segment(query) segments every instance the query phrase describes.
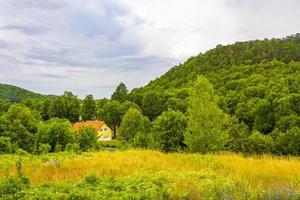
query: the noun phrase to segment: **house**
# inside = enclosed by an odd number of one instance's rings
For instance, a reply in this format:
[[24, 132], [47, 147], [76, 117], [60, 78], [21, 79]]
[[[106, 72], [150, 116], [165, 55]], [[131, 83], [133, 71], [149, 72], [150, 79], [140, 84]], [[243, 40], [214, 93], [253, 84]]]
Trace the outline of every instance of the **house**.
[[98, 137], [100, 141], [105, 141], [112, 140], [112, 130], [107, 125], [104, 121], [94, 120], [88, 120], [90, 121], [77, 122], [73, 125], [73, 129], [76, 131], [79, 131], [80, 128], [84, 126], [90, 126], [96, 129], [97, 131]]

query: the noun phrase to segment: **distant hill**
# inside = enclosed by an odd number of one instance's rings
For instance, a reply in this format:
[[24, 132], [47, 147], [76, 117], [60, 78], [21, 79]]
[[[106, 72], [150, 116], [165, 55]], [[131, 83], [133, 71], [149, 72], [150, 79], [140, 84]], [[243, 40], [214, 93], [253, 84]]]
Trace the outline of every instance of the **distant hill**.
[[26, 99], [41, 99], [47, 97], [47, 95], [44, 95], [36, 93], [33, 92], [19, 87], [7, 84], [0, 84], [0, 100], [7, 100], [11, 102], [19, 102]]
[[229, 45], [219, 45], [203, 54], [188, 59], [185, 63], [174, 67], [162, 76], [152, 81], [144, 87], [132, 90], [130, 94], [130, 100], [140, 105], [144, 113], [149, 117], [154, 118], [159, 115], [162, 111], [175, 108], [184, 111], [185, 99], [188, 95], [188, 89], [193, 85], [193, 81], [200, 75], [204, 76], [212, 83], [217, 94], [220, 98], [219, 104], [222, 109], [246, 124], [250, 129], [255, 129], [265, 133], [269, 133], [276, 129], [283, 131], [295, 126], [300, 126], [300, 33], [280, 39], [270, 39], [239, 42]]

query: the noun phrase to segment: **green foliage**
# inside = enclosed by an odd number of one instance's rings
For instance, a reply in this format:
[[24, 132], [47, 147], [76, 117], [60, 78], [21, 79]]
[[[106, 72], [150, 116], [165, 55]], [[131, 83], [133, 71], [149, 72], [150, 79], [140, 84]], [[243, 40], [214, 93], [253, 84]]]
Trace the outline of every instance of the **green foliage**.
[[46, 154], [50, 152], [51, 150], [51, 145], [47, 144], [39, 144], [39, 153], [42, 154]]
[[1, 136], [0, 139], [0, 154], [5, 154], [12, 153], [16, 150], [14, 145], [11, 142], [9, 137], [5, 137]]
[[142, 100], [142, 108], [143, 112], [150, 120], [154, 120], [156, 117], [160, 115], [162, 111], [166, 110], [165, 102], [164, 99], [161, 94], [155, 91], [150, 91], [146, 93], [145, 93]]
[[267, 135], [263, 135], [258, 131], [254, 131], [246, 140], [245, 144], [246, 148], [246, 153], [250, 153], [255, 154], [253, 153], [259, 154], [268, 153], [272, 153], [274, 150], [274, 142], [271, 136]]
[[127, 141], [132, 141], [134, 140], [136, 135], [139, 134], [148, 134], [150, 129], [151, 124], [148, 118], [142, 115], [142, 114], [138, 109], [134, 108], [130, 108], [125, 114], [122, 119], [121, 125], [120, 128], [120, 135], [122, 138], [123, 139]]
[[124, 109], [121, 103], [117, 101], [111, 100], [113, 101], [109, 101], [102, 106], [104, 107], [99, 108], [98, 113], [98, 119], [104, 120], [109, 126], [113, 127], [113, 138], [114, 138], [117, 136], [115, 135], [117, 127], [120, 125], [122, 118], [122, 117], [124, 114]]
[[101, 148], [111, 148], [120, 149], [124, 147], [124, 143], [123, 145], [122, 141], [118, 140], [113, 140], [109, 141], [98, 141], [97, 145], [98, 144]]
[[277, 151], [282, 153], [283, 154], [296, 155], [300, 155], [300, 128], [296, 127], [294, 127], [283, 134], [281, 131], [275, 140]]
[[25, 106], [21, 105], [13, 104], [6, 113], [1, 116], [0, 117], [0, 137], [2, 136], [10, 138], [10, 141], [13, 141], [18, 146], [26, 151], [31, 153], [35, 151], [34, 142], [35, 144], [35, 137], [37, 130], [37, 125], [41, 117], [37, 115]]
[[127, 98], [128, 90], [125, 84], [121, 82], [117, 87], [114, 93], [112, 94], [111, 99], [117, 101], [121, 102], [122, 104]]
[[61, 144], [57, 144], [55, 147], [55, 152], [61, 152], [62, 150], [62, 145]]
[[0, 100], [0, 116], [6, 112], [7, 112], [10, 106], [10, 103], [8, 101], [4, 100]]
[[77, 143], [68, 143], [66, 146], [65, 150], [69, 152], [72, 152], [77, 154], [81, 153], [80, 149], [80, 145]]
[[[184, 64], [172, 68], [164, 75], [152, 81], [144, 87], [132, 90], [128, 98], [140, 106], [142, 112], [152, 120], [169, 108], [181, 111], [185, 114], [186, 101], [188, 88], [191, 88], [199, 75], [204, 76], [214, 87], [215, 93], [219, 98], [216, 102], [225, 113], [229, 114], [238, 119], [238, 123], [243, 123], [250, 131], [257, 130], [264, 134], [269, 134], [278, 128], [282, 133], [294, 127], [300, 127], [299, 109], [300, 107], [300, 61], [300, 42], [300, 33], [282, 39], [260, 40], [241, 42], [226, 46], [220, 45], [204, 54], [200, 54], [187, 60]], [[237, 143], [233, 144], [228, 144], [228, 148], [234, 147], [236, 151]], [[236, 141], [232, 139], [228, 143]], [[241, 143], [244, 139], [239, 140]]]
[[201, 75], [196, 81], [190, 95], [189, 101], [188, 116], [189, 119], [188, 124], [188, 128], [185, 134], [185, 142], [192, 152], [200, 152], [204, 153], [213, 151], [217, 151], [223, 149], [227, 141], [228, 135], [226, 129], [228, 125], [228, 116], [217, 106], [216, 99], [212, 85]]
[[99, 177], [94, 174], [87, 175], [84, 180], [78, 183], [64, 182], [66, 183], [49, 183], [32, 186], [28, 183], [24, 183], [21, 178], [17, 178], [9, 177], [0, 181], [0, 199], [18, 199], [22, 200], [31, 199], [55, 199], [68, 200], [73, 199], [77, 200], [96, 199], [102, 200], [109, 199], [117, 200], [132, 199], [162, 200], [165, 199], [209, 199], [213, 200], [226, 199], [238, 200], [239, 199], [248, 199], [252, 200], [259, 199], [297, 199], [299, 192], [292, 188], [284, 186], [267, 190], [261, 189], [253, 189], [247, 184], [234, 179], [216, 177], [214, 174], [197, 172], [177, 172], [176, 175], [169, 173], [148, 173], [122, 177], [106, 178]]
[[12, 85], [4, 84], [0, 84], [0, 100], [7, 100], [11, 102], [21, 102], [22, 100], [29, 99], [42, 99], [44, 96], [40, 94], [35, 93]]
[[86, 151], [94, 148], [97, 142], [97, 132], [95, 128], [88, 126], [84, 126], [80, 128], [79, 131], [76, 135], [76, 139], [82, 151]]
[[169, 110], [164, 112], [159, 116], [157, 117], [153, 123], [153, 127], [151, 131], [151, 134], [155, 144], [155, 146], [164, 151], [175, 151], [183, 147], [184, 147], [183, 139], [184, 141], [183, 133], [184, 133], [187, 126], [187, 122], [186, 118], [181, 112]]
[[95, 119], [96, 115], [96, 104], [94, 99], [92, 95], [87, 95], [83, 101], [83, 103], [81, 113], [82, 120], [90, 120]]
[[74, 135], [72, 131], [72, 126], [70, 122], [63, 119], [53, 118], [48, 121], [43, 123], [40, 123], [38, 128], [37, 141], [38, 144], [44, 143], [48, 143], [51, 147], [51, 152], [55, 151], [55, 147], [59, 144], [60, 144], [63, 151], [68, 143], [72, 143], [74, 140]]
[[230, 149], [237, 152], [244, 152], [245, 150], [245, 146], [246, 140], [248, 137], [250, 133], [250, 132], [247, 126], [242, 122], [243, 123], [238, 123], [237, 121], [233, 120], [229, 127], [228, 136], [229, 134], [229, 139], [227, 144], [229, 149]]

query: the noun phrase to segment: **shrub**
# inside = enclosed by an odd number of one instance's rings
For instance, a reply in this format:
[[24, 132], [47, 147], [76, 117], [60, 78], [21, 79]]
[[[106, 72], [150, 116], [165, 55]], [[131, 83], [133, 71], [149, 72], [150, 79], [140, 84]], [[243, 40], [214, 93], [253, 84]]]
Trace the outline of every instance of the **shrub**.
[[88, 126], [84, 126], [80, 128], [78, 134], [76, 135], [76, 139], [82, 151], [86, 151], [90, 149], [94, 148], [97, 142], [97, 132], [95, 128]]
[[276, 147], [278, 151], [283, 153], [284, 154], [296, 155], [300, 155], [300, 128], [296, 127], [293, 127], [293, 128], [289, 130], [285, 133], [279, 133], [275, 141], [276, 143]]
[[73, 152], [77, 154], [80, 153], [80, 145], [77, 143], [68, 143], [66, 146], [66, 151], [71, 152]]
[[48, 144], [40, 144], [39, 149], [39, 153], [42, 154], [46, 154], [50, 152], [51, 148], [52, 147]]
[[61, 152], [62, 150], [62, 146], [59, 144], [58, 143], [55, 147], [55, 152]]
[[6, 137], [0, 137], [0, 154], [13, 153], [14, 149], [13, 144], [10, 142], [10, 138]]
[[272, 137], [268, 135], [263, 135], [258, 131], [254, 131], [246, 140], [246, 152], [249, 153], [263, 154], [264, 153], [271, 153], [274, 149], [274, 143]]
[[48, 143], [51, 147], [51, 151], [52, 153], [55, 149], [56, 145], [61, 145], [61, 149], [64, 150], [66, 146], [66, 144], [71, 143], [74, 141], [74, 135], [72, 131], [72, 127], [71, 123], [67, 120], [63, 119], [53, 118], [44, 123], [41, 123], [38, 128], [37, 141], [39, 143]]
[[85, 182], [92, 185], [95, 185], [100, 182], [100, 179], [93, 173], [91, 174], [86, 176], [85, 178]]
[[137, 133], [144, 134], [148, 134], [151, 126], [150, 122], [148, 118], [142, 115], [141, 111], [135, 108], [130, 108], [125, 114], [122, 119], [122, 120], [120, 128], [120, 135], [122, 138], [123, 139], [127, 141], [133, 141]]
[[153, 127], [151, 133], [151, 134], [156, 146], [160, 149], [164, 151], [175, 151], [179, 148], [183, 146], [184, 146], [183, 140], [184, 140], [183, 132], [184, 132], [187, 126], [187, 122], [186, 118], [181, 112], [169, 110], [164, 112], [158, 117], [156, 119], [153, 123]]

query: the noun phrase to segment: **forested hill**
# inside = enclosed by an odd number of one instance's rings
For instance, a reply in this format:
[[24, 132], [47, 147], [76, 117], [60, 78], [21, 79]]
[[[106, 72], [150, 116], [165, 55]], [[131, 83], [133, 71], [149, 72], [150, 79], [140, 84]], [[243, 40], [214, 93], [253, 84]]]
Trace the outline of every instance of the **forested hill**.
[[219, 45], [215, 48], [197, 56], [189, 59], [183, 64], [176, 66], [170, 70], [164, 75], [151, 82], [144, 87], [133, 90], [130, 94], [130, 100], [138, 104], [146, 115], [152, 119], [159, 115], [162, 111], [170, 109], [186, 112], [186, 98], [188, 95], [188, 89], [192, 86], [194, 81], [198, 75], [204, 75], [213, 85], [216, 93], [219, 97], [219, 106], [226, 112], [230, 114], [246, 124], [250, 130], [257, 130], [266, 134], [276, 130], [286, 131], [292, 127], [296, 126], [300, 127], [300, 37], [300, 33], [280, 39], [272, 39], [258, 40], [243, 42], [237, 42], [231, 45]]
[[174, 67], [161, 77], [149, 83], [145, 88], [161, 88], [165, 89], [175, 87], [181, 87], [187, 84], [192, 79], [199, 74], [220, 73], [235, 67], [248, 66], [265, 62], [275, 60], [288, 64], [292, 61], [300, 61], [300, 33], [281, 39], [258, 40], [243, 42], [236, 42], [235, 44], [223, 46], [224, 45], [219, 45], [215, 48], [210, 50], [204, 54], [200, 54], [187, 60], [184, 64]]
[[19, 87], [7, 84], [0, 84], [0, 100], [7, 100], [11, 102], [19, 102], [26, 99], [40, 99], [44, 97], [43, 95], [36, 93], [33, 92]]

